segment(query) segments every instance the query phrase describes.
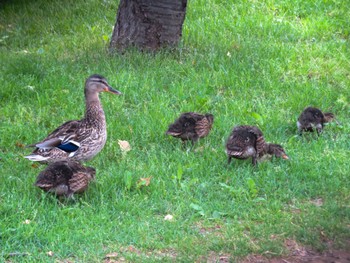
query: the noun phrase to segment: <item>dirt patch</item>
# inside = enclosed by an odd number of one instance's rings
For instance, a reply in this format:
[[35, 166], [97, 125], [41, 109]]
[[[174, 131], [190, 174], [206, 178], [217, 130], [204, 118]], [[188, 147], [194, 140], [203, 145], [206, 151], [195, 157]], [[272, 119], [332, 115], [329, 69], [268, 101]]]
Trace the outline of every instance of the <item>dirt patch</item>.
[[218, 237], [222, 237], [223, 235], [223, 231], [222, 226], [218, 225], [219, 224], [208, 226], [204, 226], [199, 222], [198, 221], [194, 227], [195, 230], [199, 232], [200, 235], [207, 237], [205, 236], [213, 235]]
[[131, 245], [132, 246], [125, 247], [121, 247], [118, 252], [112, 252], [107, 254], [104, 259], [103, 263], [117, 263], [132, 262], [126, 258], [129, 255], [136, 256], [140, 259], [145, 258], [143, 259], [148, 259], [152, 258], [156, 260], [161, 260], [166, 258], [168, 259], [175, 260], [177, 256], [177, 254], [176, 250], [172, 249], [155, 250], [149, 251], [144, 252]]
[[222, 254], [220, 254], [216, 252], [212, 251], [208, 253], [210, 254], [206, 256], [202, 256], [198, 258], [195, 262], [196, 263], [200, 263], [204, 262], [209, 263], [227, 263], [231, 262], [230, 259], [232, 258], [230, 254], [220, 253]]
[[299, 245], [296, 241], [289, 239], [285, 241], [285, 245], [289, 252], [289, 255], [285, 257], [268, 258], [264, 256], [260, 255], [251, 255], [239, 262], [243, 263], [350, 263], [350, 241], [347, 242], [344, 249], [334, 249], [330, 248], [326, 251], [321, 253], [303, 246]]

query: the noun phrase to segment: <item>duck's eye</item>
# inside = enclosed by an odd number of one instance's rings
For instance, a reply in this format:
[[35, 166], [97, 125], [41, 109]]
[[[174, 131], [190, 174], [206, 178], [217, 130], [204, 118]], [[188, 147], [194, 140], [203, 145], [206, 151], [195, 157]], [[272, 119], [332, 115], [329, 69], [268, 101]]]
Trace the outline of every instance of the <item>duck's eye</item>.
[[250, 140], [248, 136], [245, 140], [246, 143], [249, 142], [249, 141]]

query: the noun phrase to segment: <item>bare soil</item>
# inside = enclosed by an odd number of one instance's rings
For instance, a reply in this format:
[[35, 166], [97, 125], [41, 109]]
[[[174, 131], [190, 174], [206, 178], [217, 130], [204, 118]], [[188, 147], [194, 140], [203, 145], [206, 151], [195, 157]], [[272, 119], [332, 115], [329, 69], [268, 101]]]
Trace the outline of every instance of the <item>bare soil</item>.
[[[203, 263], [201, 262], [212, 263], [226, 263], [235, 262], [238, 260], [239, 263], [350, 263], [350, 239], [345, 245], [343, 249], [333, 249], [331, 243], [329, 243], [329, 248], [323, 252], [318, 252], [312, 249], [299, 245], [295, 240], [288, 239], [283, 243], [289, 252], [287, 256], [279, 256], [275, 257], [267, 251], [264, 255], [250, 255], [240, 260], [237, 259], [226, 253], [219, 253], [212, 251], [207, 255], [199, 257], [199, 258], [193, 262]], [[103, 262], [106, 263], [119, 263], [130, 262], [121, 254], [128, 253], [136, 254], [141, 258], [155, 258], [159, 260], [166, 258], [171, 261], [177, 262], [177, 254], [175, 250], [151, 251], [143, 253], [133, 246], [130, 246], [126, 248], [121, 248], [119, 252], [107, 254]], [[204, 231], [203, 227], [200, 231]], [[209, 231], [207, 228], [205, 232]], [[217, 227], [212, 229], [218, 229]]]
[[330, 247], [329, 249], [323, 252], [319, 252], [299, 245], [296, 241], [292, 240], [286, 240], [285, 243], [286, 248], [289, 250], [289, 255], [285, 257], [281, 257], [269, 258], [265, 256], [259, 255], [251, 255], [241, 261], [241, 263], [307, 263], [350, 263], [350, 241], [347, 242], [344, 249], [334, 249]]

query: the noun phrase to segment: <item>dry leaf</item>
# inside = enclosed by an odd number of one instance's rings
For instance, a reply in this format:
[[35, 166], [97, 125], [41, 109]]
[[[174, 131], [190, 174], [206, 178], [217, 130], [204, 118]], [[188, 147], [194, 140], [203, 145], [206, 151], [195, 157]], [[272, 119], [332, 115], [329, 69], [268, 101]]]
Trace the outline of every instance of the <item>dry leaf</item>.
[[319, 198], [309, 201], [314, 205], [318, 207], [322, 206], [323, 204], [324, 203], [322, 198]]
[[25, 224], [30, 224], [32, 222], [28, 219], [27, 219], [22, 223]]
[[128, 248], [128, 251], [132, 253], [134, 253], [140, 255], [141, 253], [142, 252], [133, 246], [131, 244]]
[[143, 186], [149, 186], [151, 181], [152, 176], [150, 177], [144, 178], [140, 178], [137, 183], [137, 187], [139, 188]]
[[58, 260], [56, 258], [55, 263], [75, 263], [75, 261], [72, 261], [68, 259]]
[[164, 218], [164, 220], [168, 221], [172, 221], [173, 220], [173, 216], [169, 214], [167, 214]]
[[118, 253], [117, 252], [113, 252], [108, 254], [105, 256], [105, 259], [116, 258], [118, 257]]
[[54, 254], [52, 251], [50, 251], [46, 253], [48, 256], [52, 257]]
[[33, 163], [31, 166], [34, 168], [38, 168], [40, 166], [36, 163]]
[[136, 250], [136, 248], [130, 245], [128, 248], [129, 251], [131, 252], [135, 252]]
[[24, 148], [25, 146], [25, 145], [17, 141], [15, 144], [16, 146], [20, 148]]
[[118, 140], [118, 143], [122, 152], [127, 152], [131, 150], [131, 147], [128, 141], [122, 140]]
[[198, 147], [193, 151], [198, 152], [203, 152], [204, 150], [204, 146], [199, 146], [201, 147]]

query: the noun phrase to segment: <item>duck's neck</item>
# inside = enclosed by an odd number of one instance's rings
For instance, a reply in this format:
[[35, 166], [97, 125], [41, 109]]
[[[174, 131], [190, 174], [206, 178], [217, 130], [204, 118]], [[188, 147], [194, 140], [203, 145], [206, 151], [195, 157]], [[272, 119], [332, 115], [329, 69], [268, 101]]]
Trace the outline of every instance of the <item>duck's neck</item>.
[[273, 154], [272, 151], [271, 144], [269, 143], [264, 143], [263, 148], [263, 150], [260, 155], [262, 156], [265, 155], [269, 155]]
[[85, 116], [85, 121], [88, 123], [92, 123], [95, 125], [100, 126], [105, 126], [105, 115], [101, 104], [99, 98], [98, 93], [92, 93], [88, 94], [85, 94], [86, 107]]

